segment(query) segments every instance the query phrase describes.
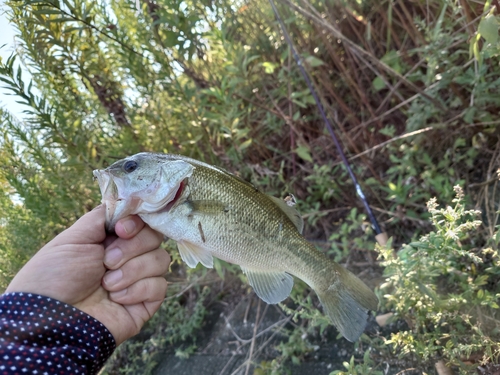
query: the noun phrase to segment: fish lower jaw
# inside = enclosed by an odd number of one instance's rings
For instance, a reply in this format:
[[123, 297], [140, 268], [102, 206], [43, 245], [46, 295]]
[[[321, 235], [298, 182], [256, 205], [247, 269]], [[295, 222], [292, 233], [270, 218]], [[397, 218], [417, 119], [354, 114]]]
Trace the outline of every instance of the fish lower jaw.
[[106, 226], [108, 231], [113, 232], [116, 224], [119, 220], [129, 215], [136, 214], [137, 210], [141, 203], [140, 199], [134, 197], [132, 198], [119, 198], [115, 200], [110, 200], [103, 202], [106, 206]]

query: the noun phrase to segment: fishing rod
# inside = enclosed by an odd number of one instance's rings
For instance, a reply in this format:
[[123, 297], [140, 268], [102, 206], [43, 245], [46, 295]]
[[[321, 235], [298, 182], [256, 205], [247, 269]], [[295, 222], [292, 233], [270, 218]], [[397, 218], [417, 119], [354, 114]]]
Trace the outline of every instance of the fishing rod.
[[324, 110], [324, 108], [313, 86], [312, 82], [303, 65], [302, 59], [297, 53], [295, 48], [275, 5], [274, 0], [269, 0], [275, 16], [279, 23], [284, 36], [287, 43], [307, 85], [313, 97], [328, 131], [331, 136], [341, 158], [355, 187], [356, 192], [361, 200], [370, 219], [373, 228], [376, 234], [375, 238], [380, 245], [384, 245], [387, 241], [387, 234], [381, 230], [379, 225], [369, 205], [365, 195], [343, 151], [342, 147]]

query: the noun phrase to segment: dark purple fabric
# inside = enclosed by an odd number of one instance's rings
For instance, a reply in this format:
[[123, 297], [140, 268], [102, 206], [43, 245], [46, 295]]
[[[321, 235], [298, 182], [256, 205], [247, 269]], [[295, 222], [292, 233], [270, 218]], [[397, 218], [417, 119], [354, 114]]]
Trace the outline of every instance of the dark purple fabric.
[[104, 325], [92, 317], [74, 307], [54, 299], [39, 295], [27, 293], [9, 293], [0, 296], [0, 374], [48, 374], [96, 374], [115, 349], [115, 342], [113, 337]]

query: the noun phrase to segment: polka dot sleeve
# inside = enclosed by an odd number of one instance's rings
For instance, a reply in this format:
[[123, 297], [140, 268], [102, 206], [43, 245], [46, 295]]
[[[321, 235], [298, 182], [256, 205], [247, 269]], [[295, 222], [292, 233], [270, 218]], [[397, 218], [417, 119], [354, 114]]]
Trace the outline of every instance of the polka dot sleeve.
[[74, 307], [54, 299], [34, 294], [24, 293], [8, 293], [0, 296], [0, 374], [96, 374], [115, 349], [115, 342], [113, 337], [104, 325], [92, 317]]

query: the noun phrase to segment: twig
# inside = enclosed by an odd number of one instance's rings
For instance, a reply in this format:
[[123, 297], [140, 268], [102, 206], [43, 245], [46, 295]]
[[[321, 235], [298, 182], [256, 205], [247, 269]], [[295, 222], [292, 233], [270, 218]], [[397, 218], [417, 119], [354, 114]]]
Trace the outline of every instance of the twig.
[[261, 104], [243, 96], [238, 93], [232, 93], [232, 97], [233, 96], [249, 103], [268, 112], [273, 114], [278, 117], [283, 119], [285, 121], [289, 121], [289, 120], [286, 115], [283, 114]]
[[[385, 146], [393, 142], [406, 138], [426, 132], [431, 130], [435, 130], [440, 129], [444, 127], [448, 124], [462, 117], [466, 113], [463, 111], [452, 118], [441, 124], [434, 126], [427, 127], [423, 129], [417, 130], [413, 132], [408, 133], [392, 138], [358, 154], [349, 158], [349, 162], [350, 161], [354, 160], [368, 153], [372, 152]], [[486, 123], [478, 123], [476, 124], [470, 124], [476, 126], [482, 125], [486, 125]], [[495, 122], [490, 122], [491, 124], [496, 123], [500, 123], [500, 121]], [[333, 166], [340, 164], [341, 163], [337, 163]]]
[[259, 324], [260, 310], [261, 304], [261, 300], [259, 297], [258, 302], [257, 311], [256, 316], [252, 339], [248, 358], [246, 362], [247, 362], [246, 368], [245, 375], [248, 375], [250, 368], [253, 352], [255, 346], [255, 342], [257, 333], [257, 331]]
[[[277, 329], [265, 342], [261, 344], [257, 350], [256, 349], [255, 355], [258, 355], [271, 341], [278, 333], [280, 331]], [[279, 324], [282, 327], [286, 324], [291, 321], [292, 317], [293, 316], [287, 316], [289, 317], [283, 319], [278, 322], [267, 328], [266, 329], [265, 331], [267, 331], [271, 328]], [[236, 375], [241, 368], [246, 364], [244, 363], [241, 365], [232, 372], [231, 375]], [[261, 331], [258, 336], [262, 333]]]
[[[249, 339], [244, 339], [239, 336], [234, 330], [231, 325], [227, 317], [224, 317], [228, 328], [231, 332], [242, 345], [245, 345], [252, 342], [253, 338]], [[260, 332], [254, 337], [257, 338], [263, 335], [271, 330], [277, 326], [282, 325], [280, 324], [286, 323], [290, 320], [289, 317], [280, 320], [274, 323]]]
[[96, 31], [100, 34], [118, 43], [124, 48], [142, 57], [144, 57], [142, 54], [136, 51], [131, 47], [130, 47], [115, 37], [99, 29], [95, 26], [88, 22], [72, 14], [65, 11], [61, 8], [55, 4], [48, 1], [46, 2], [40, 2], [43, 4], [48, 5], [59, 10], [61, 13], [69, 17], [78, 22], [80, 22], [84, 24], [90, 28]]
[[416, 135], [435, 129], [434, 127], [428, 127], [423, 129], [422, 129], [401, 135], [390, 139], [375, 146], [356, 155], [349, 158], [350, 161], [358, 158], [364, 155], [369, 153], [386, 146], [387, 145], [393, 142]]
[[[296, 134], [300, 139], [301, 142], [306, 143], [306, 142], [302, 136], [302, 135], [295, 127], [293, 121], [293, 116], [287, 116], [279, 106], [265, 86], [263, 87], [269, 99], [272, 103], [280, 117], [281, 117], [290, 128], [290, 130]], [[292, 156], [296, 154], [292, 151], [292, 147], [290, 148], [291, 150]], [[292, 103], [290, 99], [288, 103]]]
[[404, 219], [417, 222], [418, 223], [421, 225], [425, 225], [427, 222], [424, 220], [420, 220], [422, 219], [415, 218], [405, 215], [400, 215], [397, 213], [396, 213], [378, 208], [376, 207], [372, 207], [372, 209], [373, 209], [380, 212], [399, 219]]
[[227, 362], [220, 372], [220, 375], [223, 375], [224, 373], [224, 372], [234, 358], [237, 354], [236, 355], [236, 351]]
[[[291, 78], [292, 74], [291, 73], [291, 69], [292, 55], [290, 46], [288, 46], [288, 80], [287, 84], [288, 98], [287, 97], [288, 103], [288, 107], [289, 113], [288, 115], [290, 119], [293, 119], [293, 108], [292, 95]], [[293, 150], [295, 147], [295, 140], [294, 129], [290, 127], [290, 150]], [[294, 151], [292, 154], [292, 170], [294, 177], [296, 174], [296, 154]]]
[[483, 186], [488, 185], [491, 183], [499, 180], [498, 176], [494, 177], [485, 181], [478, 183], [473, 183], [468, 185], [468, 188], [478, 187], [482, 187]]
[[500, 120], [496, 120], [498, 121], [491, 121], [475, 123], [466, 125], [465, 127], [469, 128], [470, 127], [482, 126], [493, 125], [498, 125], [500, 124]]
[[[378, 121], [386, 117], [393, 112], [410, 103], [416, 99], [420, 96], [420, 94], [416, 94], [388, 110], [382, 114], [376, 117], [366, 121], [358, 125], [352, 129], [352, 131], [356, 131], [357, 129], [361, 127], [365, 127], [368, 125]], [[428, 90], [432, 89], [436, 86], [437, 86], [439, 82], [435, 82], [435, 83], [429, 86], [429, 87], [425, 89]]]
[[248, 304], [247, 303], [247, 308], [246, 308], [243, 320], [244, 325], [245, 324], [247, 324], [247, 320], [250, 308], [251, 308], [252, 303], [252, 299], [251, 298]]
[[307, 18], [322, 26], [328, 30], [337, 38], [341, 40], [351, 47], [352, 51], [358, 53], [358, 55], [363, 55], [369, 58], [373, 63], [387, 72], [401, 80], [410, 87], [414, 89], [417, 93], [439, 108], [444, 112], [448, 111], [440, 102], [423, 91], [419, 87], [383, 62], [378, 59], [372, 54], [359, 46], [348, 38], [344, 36], [341, 32], [331, 25], [327, 23], [321, 18], [309, 12], [303, 8], [288, 0], [279, 0], [283, 3], [285, 3], [290, 7]]
[[[184, 294], [186, 292], [194, 286], [197, 285], [206, 285], [214, 283], [218, 281], [219, 279], [218, 277], [212, 278], [206, 279], [208, 280], [203, 281], [209, 273], [206, 274], [196, 279], [193, 282], [179, 292], [172, 296], [166, 297], [165, 300], [169, 300], [177, 298]], [[179, 282], [168, 282], [169, 285], [178, 284], [183, 284], [185, 283]]]
[[[493, 189], [492, 195], [491, 199], [489, 196], [490, 194], [490, 190], [487, 186], [483, 188], [484, 192], [484, 197], [486, 216], [490, 225], [488, 225], [488, 229], [490, 233], [490, 236], [493, 236], [496, 228], [494, 224], [491, 223], [496, 223], [498, 218], [498, 214], [496, 209], [493, 210], [494, 214], [492, 215], [490, 208], [490, 202], [495, 202], [495, 189]], [[492, 176], [494, 167], [497, 165], [497, 160], [499, 156], [500, 143], [497, 142], [496, 149], [495, 147], [494, 155], [491, 159], [488, 168], [487, 172], [487, 176]], [[498, 181], [498, 175], [493, 178], [496, 186], [496, 181]]]
[[191, 283], [185, 288], [179, 292], [172, 296], [164, 298], [166, 299], [164, 300], [169, 300], [174, 299], [179, 297], [189, 290], [190, 289], [195, 285], [198, 283]]
[[[403, 81], [400, 80], [396, 82], [396, 83], [390, 90], [382, 102], [376, 110], [376, 113], [379, 113], [392, 96], [403, 82]], [[427, 58], [423, 58], [413, 66], [403, 77], [407, 77], [411, 74], [419, 67], [425, 62], [427, 61]]]
[[397, 373], [396, 375], [404, 375], [406, 372], [411, 371], [415, 371], [418, 369], [414, 368], [410, 368], [403, 370]]
[[353, 208], [351, 207], [338, 207], [336, 208], [318, 211], [313, 212], [301, 215], [302, 218], [304, 219], [314, 215], [321, 214], [331, 213], [333, 212], [345, 210]]
[[226, 320], [226, 325], [227, 327], [235, 337], [236, 338], [238, 342], [242, 343], [244, 345], [251, 341], [252, 340], [246, 340], [242, 338], [236, 333], [232, 327], [231, 323], [229, 321], [228, 317], [224, 316], [225, 322]]
[[328, 119], [321, 101], [315, 89], [310, 76], [305, 69], [302, 61], [294, 47], [290, 36], [287, 31], [284, 23], [280, 16], [273, 0], [269, 0], [275, 16], [279, 23], [283, 34], [298, 65], [300, 71], [305, 81], [323, 119], [325, 127], [330, 135], [341, 159], [354, 185], [357, 194], [364, 206], [366, 212], [370, 219], [373, 228], [377, 235], [383, 233], [369, 205], [365, 195], [351, 166], [349, 163], [337, 136], [334, 131], [331, 123]]

